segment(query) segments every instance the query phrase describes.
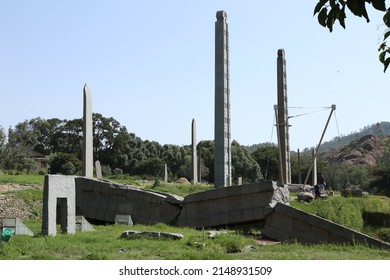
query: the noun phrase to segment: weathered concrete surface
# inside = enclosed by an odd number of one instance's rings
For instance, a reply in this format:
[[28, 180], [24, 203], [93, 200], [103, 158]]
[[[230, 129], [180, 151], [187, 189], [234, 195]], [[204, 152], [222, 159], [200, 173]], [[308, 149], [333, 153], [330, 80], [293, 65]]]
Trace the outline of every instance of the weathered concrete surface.
[[177, 222], [177, 226], [202, 227], [213, 227], [242, 224], [247, 223], [254, 223], [264, 221], [266, 215], [270, 213], [277, 202], [285, 203], [289, 203], [289, 192], [287, 187], [278, 187], [275, 182], [269, 181], [239, 186], [234, 186], [223, 188], [218, 188], [211, 190], [186, 196], [183, 204], [183, 208]]
[[266, 218], [266, 226], [261, 230], [262, 234], [270, 238], [280, 241], [296, 240], [305, 244], [331, 243], [340, 244], [362, 244], [374, 247], [386, 249], [390, 249], [390, 244], [385, 243], [366, 235], [314, 215], [302, 211], [287, 205], [277, 203], [270, 214]]
[[174, 223], [180, 212], [183, 198], [167, 194], [160, 193], [142, 190], [134, 187], [116, 184], [104, 181], [81, 177], [76, 177], [76, 196], [77, 214], [82, 215], [88, 219], [92, 219], [111, 223], [115, 223], [115, 215], [131, 215], [132, 219], [135, 224], [150, 224], [163, 223], [170, 224]]
[[75, 202], [75, 177], [71, 176], [51, 175], [46, 175], [45, 178], [43, 196], [43, 202], [42, 235], [56, 235], [56, 227], [57, 205], [61, 211], [61, 228], [63, 233], [72, 234], [76, 232], [76, 220], [75, 211], [76, 207]]

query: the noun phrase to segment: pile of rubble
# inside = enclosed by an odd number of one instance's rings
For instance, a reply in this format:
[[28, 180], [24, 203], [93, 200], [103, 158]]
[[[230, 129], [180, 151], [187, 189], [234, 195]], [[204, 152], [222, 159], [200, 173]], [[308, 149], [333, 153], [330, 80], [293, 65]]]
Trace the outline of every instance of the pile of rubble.
[[14, 195], [13, 194], [10, 194], [6, 195], [0, 195], [0, 218], [15, 217], [21, 219], [19, 220], [24, 220], [29, 218], [32, 214], [28, 206], [23, 199], [18, 198]]
[[[11, 192], [34, 187], [33, 186], [21, 185], [10, 184], [8, 185], [0, 185], [0, 218], [7, 218], [11, 217], [13, 218], [17, 218], [23, 221], [27, 219], [34, 218], [34, 216], [41, 214], [39, 213], [34, 213], [34, 209], [37, 209], [41, 207], [41, 202], [36, 202], [40, 204], [32, 207], [26, 203], [23, 199], [18, 197]], [[11, 193], [5, 193], [9, 191]]]

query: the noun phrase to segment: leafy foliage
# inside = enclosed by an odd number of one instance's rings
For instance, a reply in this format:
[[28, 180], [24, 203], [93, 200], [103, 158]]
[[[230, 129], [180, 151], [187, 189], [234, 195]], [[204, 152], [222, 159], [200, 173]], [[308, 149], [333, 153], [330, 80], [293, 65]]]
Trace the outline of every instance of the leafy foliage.
[[56, 174], [73, 175], [78, 171], [79, 171], [81, 166], [81, 162], [74, 154], [60, 153], [56, 153], [52, 154], [49, 161], [50, 167], [50, 171], [52, 174]]
[[[317, 18], [320, 25], [329, 29], [331, 33], [333, 30], [333, 25], [338, 21], [341, 26], [345, 29], [346, 25], [345, 21], [346, 17], [346, 7], [353, 14], [358, 17], [363, 17], [368, 22], [370, 21], [368, 13], [366, 8], [366, 4], [371, 4], [373, 8], [384, 13], [383, 20], [388, 29], [390, 26], [390, 9], [386, 9], [386, 0], [319, 0], [314, 9], [314, 15], [318, 14]], [[379, 57], [380, 62], [384, 65], [384, 71], [385, 73], [390, 63], [390, 49], [387, 45], [387, 40], [390, 34], [389, 28], [384, 34], [382, 43], [378, 50], [380, 52]]]
[[[129, 133], [125, 127], [112, 117], [107, 118], [98, 113], [93, 113], [93, 152], [94, 160], [99, 160], [104, 170], [106, 175], [115, 174], [122, 174], [135, 175], [158, 180], [162, 179], [164, 175], [164, 165], [167, 164], [169, 179], [173, 180], [182, 177], [192, 180], [191, 163], [191, 145], [180, 146], [167, 144], [162, 146], [157, 141], [142, 140], [133, 133]], [[0, 128], [0, 168], [9, 170], [16, 169], [22, 171], [30, 171], [35, 167], [30, 157], [32, 150], [50, 157], [50, 173], [75, 174], [80, 173], [80, 165], [82, 154], [82, 119], [67, 120], [34, 118], [17, 124], [14, 129], [9, 129], [7, 143], [4, 131]], [[235, 142], [232, 154], [234, 163], [233, 170], [234, 174], [243, 177], [244, 181], [257, 181], [261, 179], [260, 168], [248, 151]], [[200, 161], [200, 169], [203, 181], [213, 182], [214, 160], [214, 141], [202, 141], [197, 145]]]
[[267, 146], [261, 146], [255, 150], [252, 154], [252, 156], [259, 165], [260, 166], [263, 178], [267, 180], [271, 179], [276, 181], [278, 178], [278, 150], [277, 146], [273, 145], [269, 145]]
[[390, 167], [388, 166], [380, 166], [373, 171], [373, 175], [375, 176], [374, 180], [371, 183], [371, 187], [377, 189], [379, 193], [381, 193], [385, 195], [390, 196]]

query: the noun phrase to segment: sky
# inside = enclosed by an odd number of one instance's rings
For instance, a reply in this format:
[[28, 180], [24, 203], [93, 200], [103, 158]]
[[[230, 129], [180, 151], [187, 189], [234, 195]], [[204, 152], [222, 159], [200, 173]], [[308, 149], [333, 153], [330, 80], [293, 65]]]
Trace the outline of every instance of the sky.
[[318, 144], [331, 110], [325, 108], [335, 104], [336, 108], [325, 134], [324, 141], [356, 131], [366, 126], [382, 121], [390, 121], [389, 104], [389, 73], [384, 73], [378, 58], [378, 47], [385, 29], [381, 13], [369, 8], [370, 23], [347, 12], [346, 30], [337, 24], [332, 33], [319, 25], [313, 11], [317, 1], [199, 0], [145, 0], [141, 1], [123, 0], [105, 1], [89, 0], [30, 1], [29, 0], [0, 1], [0, 126], [6, 130], [20, 122], [37, 117], [67, 119], [82, 118], [83, 86], [87, 83], [92, 93], [93, 111], [115, 119], [140, 138], [165, 144], [187, 145], [191, 143], [191, 122], [195, 118], [197, 129], [197, 141], [214, 139], [214, 43], [216, 11], [226, 10], [229, 26], [231, 125], [232, 139], [246, 145], [277, 141], [274, 125], [274, 106], [277, 102], [277, 86], [276, 65], [278, 49], [285, 49], [287, 72], [287, 88], [290, 122], [290, 150], [313, 147]]

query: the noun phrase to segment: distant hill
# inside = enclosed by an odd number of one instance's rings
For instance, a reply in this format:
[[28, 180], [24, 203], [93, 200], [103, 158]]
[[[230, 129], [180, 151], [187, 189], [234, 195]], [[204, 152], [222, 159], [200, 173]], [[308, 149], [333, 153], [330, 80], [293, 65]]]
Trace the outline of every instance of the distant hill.
[[330, 141], [324, 142], [320, 148], [320, 152], [325, 152], [341, 148], [346, 145], [367, 135], [372, 135], [378, 138], [382, 138], [385, 136], [390, 136], [390, 122], [379, 122], [375, 124], [369, 125], [361, 129], [357, 132], [352, 132], [345, 136], [336, 137]]
[[379, 162], [384, 155], [389, 145], [390, 136], [385, 136], [377, 137], [371, 134], [369, 134], [361, 137], [340, 148], [333, 149], [329, 151], [322, 153], [325, 160], [331, 163], [345, 164], [354, 165], [363, 165], [369, 167], [375, 167]]
[[[350, 144], [352, 142], [358, 140], [367, 135], [372, 135], [378, 138], [382, 138], [386, 136], [390, 136], [390, 122], [379, 122], [374, 124], [368, 125], [358, 131], [352, 132], [347, 135], [338, 136], [331, 140], [323, 143], [320, 148], [320, 152], [323, 153], [338, 149]], [[261, 147], [268, 146], [276, 146], [272, 143], [262, 143], [260, 144], [256, 144], [249, 146], [245, 146], [245, 148], [252, 152]], [[312, 147], [308, 147], [302, 151], [304, 152], [312, 149]]]

